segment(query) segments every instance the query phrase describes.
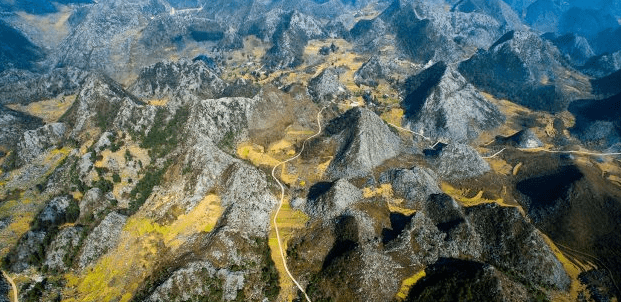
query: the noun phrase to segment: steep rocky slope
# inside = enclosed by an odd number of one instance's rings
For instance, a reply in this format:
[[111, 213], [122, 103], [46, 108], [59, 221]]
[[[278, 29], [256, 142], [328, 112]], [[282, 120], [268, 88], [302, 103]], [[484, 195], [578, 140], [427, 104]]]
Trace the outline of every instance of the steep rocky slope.
[[482, 131], [491, 129], [502, 124], [504, 117], [494, 105], [490, 103], [452, 66], [447, 66], [444, 62], [439, 62], [418, 74], [407, 79], [404, 85], [405, 96], [401, 104], [405, 110], [405, 123], [411, 130], [424, 135], [434, 140], [464, 142], [477, 138]]
[[589, 86], [585, 78], [570, 67], [562, 57], [558, 50], [550, 43], [543, 40], [532, 32], [524, 31], [510, 31], [489, 47], [488, 51], [480, 51], [470, 59], [460, 63], [459, 70], [468, 80], [481, 89], [515, 101], [520, 104], [533, 109], [540, 110], [556, 111], [563, 110], [571, 100], [588, 96]]
[[[478, 300], [519, 301], [610, 301], [619, 297], [619, 231], [621, 168], [618, 153], [621, 147], [617, 54], [618, 5], [608, 2], [528, 0], [439, 0], [427, 1], [383, 0], [209, 1], [201, 0], [77, 1], [1, 2], [0, 31], [4, 31], [0, 56], [0, 265], [16, 283], [20, 301], [291, 301], [396, 301]], [[10, 292], [3, 276], [0, 281], [0, 301]]]

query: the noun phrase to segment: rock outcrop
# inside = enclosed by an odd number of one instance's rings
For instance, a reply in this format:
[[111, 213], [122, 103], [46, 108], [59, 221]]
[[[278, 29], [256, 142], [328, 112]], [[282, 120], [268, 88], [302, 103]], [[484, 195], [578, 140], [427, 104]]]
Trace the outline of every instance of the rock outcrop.
[[565, 109], [570, 101], [588, 96], [588, 83], [585, 78], [570, 67], [568, 65], [556, 47], [549, 42], [543, 40], [536, 34], [526, 31], [512, 31], [507, 33], [499, 39], [486, 51], [480, 50], [471, 58], [459, 64], [459, 71], [467, 80], [480, 89], [490, 92], [499, 97], [507, 98], [517, 103], [536, 110], [544, 110], [554, 112]]
[[432, 170], [421, 167], [414, 167], [411, 169], [395, 169], [387, 171], [381, 174], [379, 180], [382, 183], [391, 183], [394, 193], [398, 196], [403, 196], [405, 200], [404, 206], [411, 209], [422, 209], [423, 202], [432, 194], [441, 193], [438, 183], [438, 177]]
[[340, 75], [343, 71], [336, 68], [326, 68], [316, 77], [309, 81], [308, 88], [309, 93], [315, 102], [320, 103], [326, 103], [332, 101], [338, 101], [347, 97], [349, 93], [344, 85], [339, 81]]
[[430, 149], [424, 150], [425, 157], [427, 161], [441, 178], [451, 181], [461, 180], [482, 175], [490, 170], [489, 164], [482, 158], [478, 152], [468, 145], [460, 144], [448, 144], [438, 143], [434, 149]]
[[19, 159], [18, 164], [22, 165], [32, 160], [49, 149], [55, 147], [64, 139], [65, 135], [68, 130], [65, 124], [61, 123], [51, 123], [34, 130], [25, 131], [18, 145], [17, 151]]
[[223, 81], [219, 78], [215, 70], [207, 66], [205, 62], [201, 60], [190, 61], [188, 60], [181, 60], [176, 62], [166, 61], [157, 63], [148, 67], [142, 69], [137, 80], [130, 86], [129, 91], [136, 96], [145, 99], [157, 99], [188, 98], [187, 94], [193, 95], [201, 99], [209, 99], [214, 98], [220, 95], [224, 89], [225, 85]]
[[480, 234], [483, 248], [482, 257], [487, 262], [503, 270], [511, 271], [518, 275], [522, 282], [533, 282], [548, 285], [563, 290], [567, 290], [571, 282], [563, 266], [543, 239], [537, 229], [524, 218], [516, 207], [502, 207], [496, 204], [485, 204], [464, 209], [466, 214], [474, 226], [476, 232]]
[[495, 143], [505, 145], [511, 146], [524, 149], [538, 148], [543, 147], [543, 144], [532, 130], [527, 129], [516, 132], [515, 134], [506, 137], [500, 136], [495, 137]]
[[307, 201], [304, 210], [309, 216], [314, 218], [329, 219], [340, 215], [343, 211], [352, 206], [363, 198], [362, 191], [345, 180], [341, 179], [335, 182], [328, 191], [316, 198]]
[[105, 217], [98, 226], [96, 226], [90, 234], [84, 239], [84, 243], [81, 254], [78, 261], [78, 265], [80, 269], [84, 269], [95, 262], [110, 249], [116, 246], [120, 239], [120, 235], [126, 221], [127, 217], [116, 212], [112, 212]]
[[61, 230], [51, 243], [47, 251], [45, 261], [43, 264], [48, 270], [57, 271], [64, 271], [71, 267], [73, 258], [80, 247], [83, 231], [82, 227], [77, 226], [75, 227], [68, 227]]
[[475, 139], [483, 131], [497, 127], [504, 122], [504, 117], [496, 106], [492, 104], [471, 85], [463, 77], [456, 69], [440, 62], [407, 79], [404, 85], [405, 96], [401, 104], [405, 110], [405, 125], [415, 132], [420, 133], [434, 140], [461, 142], [465, 142]]
[[397, 155], [400, 150], [400, 140], [377, 115], [367, 109], [356, 107], [348, 111], [341, 116], [329, 122], [325, 129], [326, 135], [331, 139], [336, 141], [338, 145], [335, 156], [325, 172], [327, 177], [331, 179], [359, 177], [365, 176], [384, 161]]

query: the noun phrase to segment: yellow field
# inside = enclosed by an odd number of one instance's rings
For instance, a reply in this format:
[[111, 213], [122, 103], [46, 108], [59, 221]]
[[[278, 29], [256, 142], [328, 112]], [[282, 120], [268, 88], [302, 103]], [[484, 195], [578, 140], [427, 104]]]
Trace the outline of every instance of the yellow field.
[[27, 113], [34, 116], [39, 117], [46, 123], [50, 123], [55, 122], [69, 109], [76, 99], [76, 95], [72, 95], [68, 96], [64, 96], [58, 99], [52, 99], [36, 102], [31, 103], [26, 106], [19, 104], [12, 104], [6, 106], [12, 109]]

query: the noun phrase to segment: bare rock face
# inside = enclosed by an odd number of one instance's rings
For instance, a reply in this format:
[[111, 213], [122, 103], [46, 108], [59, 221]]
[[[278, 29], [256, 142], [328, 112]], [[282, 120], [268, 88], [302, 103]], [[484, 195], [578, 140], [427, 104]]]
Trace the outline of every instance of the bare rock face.
[[482, 252], [482, 245], [480, 237], [475, 230], [472, 224], [466, 217], [461, 206], [458, 205], [456, 201], [446, 194], [433, 194], [426, 201], [423, 208], [423, 212], [432, 220], [439, 231], [446, 234], [443, 244], [443, 248], [440, 254], [444, 257], [461, 258], [479, 258]]
[[0, 146], [9, 149], [14, 149], [17, 145], [24, 132], [29, 130], [33, 130], [43, 126], [43, 121], [39, 118], [17, 111], [7, 108], [3, 105], [0, 105]]
[[563, 290], [569, 289], [570, 280], [562, 265], [546, 243], [537, 229], [524, 218], [517, 208], [509, 207], [502, 207], [496, 204], [485, 204], [466, 208], [466, 214], [481, 237], [483, 249], [482, 257], [487, 262], [501, 269], [511, 271], [518, 275], [523, 280], [548, 285]]
[[[97, 127], [103, 130], [111, 130], [114, 125], [121, 125], [132, 117], [122, 114], [128, 111], [130, 107], [135, 107], [141, 103], [138, 99], [124, 90], [122, 86], [105, 76], [94, 75], [90, 75], [86, 80], [75, 101], [71, 108], [67, 111], [61, 120], [72, 127], [71, 137], [79, 137], [80, 133], [88, 129]], [[138, 123], [140, 120], [132, 120], [133, 123]]]
[[543, 144], [532, 130], [527, 129], [516, 132], [515, 134], [505, 137], [499, 136], [495, 138], [495, 143], [509, 145], [514, 147], [526, 149], [543, 147]]
[[51, 243], [47, 250], [45, 261], [43, 264], [48, 269], [54, 271], [65, 271], [71, 264], [71, 259], [74, 257], [77, 250], [80, 246], [80, 240], [82, 237], [83, 228], [78, 226], [74, 227], [68, 227], [61, 230]]
[[79, 202], [80, 214], [80, 220], [90, 219], [90, 217], [96, 218], [100, 218], [101, 212], [105, 210], [108, 204], [103, 195], [101, 189], [97, 188], [92, 188], [86, 192], [83, 197]]
[[306, 202], [305, 212], [311, 217], [325, 219], [326, 220], [339, 215], [346, 209], [352, 206], [355, 202], [359, 201], [363, 198], [362, 191], [342, 178], [335, 182], [328, 191], [317, 198]]
[[412, 209], [422, 209], [423, 203], [432, 194], [442, 193], [438, 185], [438, 177], [432, 170], [421, 167], [414, 167], [411, 169], [396, 169], [385, 172], [380, 176], [380, 182], [385, 183], [391, 183], [393, 189], [396, 194], [404, 197], [406, 201], [405, 206]]
[[0, 274], [0, 302], [11, 302], [9, 295], [12, 289], [11, 290], [11, 286], [8, 281], [9, 280], [6, 280], [3, 274]]
[[[243, 290], [244, 281], [245, 281], [243, 272], [236, 272], [225, 269], [218, 269], [207, 262], [193, 262], [174, 272], [169, 278], [156, 288], [150, 296], [143, 301], [187, 301], [195, 299], [207, 299], [211, 301], [231, 301], [237, 299], [239, 295], [243, 295], [243, 292], [237, 292]], [[178, 289], [184, 289], [176, 296], [172, 295]]]
[[388, 81], [395, 79], [397, 75], [405, 75], [413, 73], [416, 69], [413, 64], [407, 64], [410, 62], [403, 64], [399, 64], [398, 60], [399, 58], [395, 56], [386, 56], [374, 55], [358, 69], [354, 75], [355, 84], [376, 87], [379, 83], [379, 79], [390, 80]]
[[233, 163], [224, 173], [227, 177], [222, 184], [225, 189], [222, 195], [222, 206], [227, 208], [225, 216], [227, 228], [240, 231], [248, 236], [264, 237], [268, 235], [270, 223], [270, 215], [277, 202], [273, 195], [267, 190], [268, 185], [264, 174], [253, 168], [241, 163]]
[[433, 150], [430, 149], [424, 150], [425, 157], [441, 178], [448, 180], [458, 180], [470, 178], [482, 175], [491, 170], [489, 165], [474, 148], [464, 144], [450, 144], [446, 145], [439, 142]]
[[94, 263], [103, 255], [117, 244], [120, 239], [120, 235], [127, 218], [126, 216], [113, 212], [105, 217], [98, 226], [94, 228], [92, 232], [85, 238], [82, 253], [79, 258], [78, 264], [81, 270]]
[[47, 232], [43, 230], [33, 231], [32, 230], [25, 233], [20, 240], [18, 244], [11, 253], [4, 260], [9, 263], [9, 269], [14, 272], [21, 272], [37, 264], [33, 260], [41, 259], [43, 256], [41, 252], [47, 235]]
[[567, 34], [552, 40], [552, 41], [557, 48], [565, 55], [565, 58], [575, 66], [583, 66], [589, 59], [595, 55], [595, 54], [589, 43], [587, 39], [581, 36], [574, 34]]
[[25, 104], [42, 100], [56, 98], [60, 96], [74, 94], [78, 92], [80, 87], [90, 73], [77, 68], [69, 67], [64, 68], [56, 68], [42, 75], [28, 72], [23, 70], [12, 70], [4, 72], [0, 76], [0, 103], [6, 104], [11, 103], [18, 103]]
[[349, 94], [349, 93], [343, 84], [339, 80], [339, 76], [342, 71], [336, 68], [326, 68], [316, 77], [310, 80], [308, 90], [309, 88], [309, 93], [315, 102], [320, 103], [324, 103], [340, 99]]
[[[532, 32], [526, 31], [512, 31], [507, 33], [499, 39], [486, 51], [480, 50], [469, 59], [459, 64], [459, 72], [470, 82], [478, 88], [492, 93], [500, 97], [509, 99], [532, 109], [555, 112], [565, 109], [570, 101], [588, 96], [589, 86], [585, 78], [568, 65], [560, 52], [551, 42], [542, 40], [539, 36]], [[567, 88], [572, 87], [576, 89]]]
[[225, 84], [217, 75], [216, 71], [210, 68], [201, 60], [192, 61], [186, 60], [181, 60], [176, 62], [166, 61], [160, 62], [142, 69], [138, 78], [130, 87], [129, 91], [140, 98], [161, 99], [167, 99], [175, 97], [184, 97], [187, 93], [203, 99], [215, 98], [223, 91]]
[[429, 217], [422, 212], [417, 212], [398, 237], [386, 245], [386, 251], [396, 259], [403, 265], [417, 269], [433, 263], [441, 256], [442, 249], [446, 234], [440, 231]]
[[18, 144], [19, 165], [27, 163], [49, 149], [56, 146], [63, 138], [68, 129], [64, 123], [50, 123], [35, 130], [31, 130], [24, 132], [22, 140]]
[[344, 178], [360, 177], [369, 173], [383, 162], [388, 159], [398, 155], [400, 148], [400, 140], [377, 115], [367, 109], [356, 107], [348, 111], [341, 116], [333, 120], [326, 126], [325, 133], [339, 144], [336, 154], [326, 171], [326, 175], [331, 179]]
[[402, 102], [405, 112], [405, 124], [414, 131], [436, 140], [460, 142], [466, 142], [476, 138], [483, 131], [497, 127], [504, 122], [504, 117], [496, 106], [492, 104], [471, 85], [466, 80], [453, 66], [447, 66], [444, 62], [439, 62], [406, 80], [405, 87], [406, 96]]

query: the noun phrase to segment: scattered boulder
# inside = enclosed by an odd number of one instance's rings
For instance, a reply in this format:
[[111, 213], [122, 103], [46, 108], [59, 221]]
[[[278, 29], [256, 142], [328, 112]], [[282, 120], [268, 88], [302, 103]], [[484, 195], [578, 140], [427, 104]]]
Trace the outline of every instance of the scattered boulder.
[[434, 169], [441, 179], [445, 179], [450, 181], [461, 180], [482, 175], [491, 170], [489, 165], [474, 148], [464, 144], [448, 144], [438, 143], [434, 149], [430, 149], [424, 150], [424, 154], [427, 161]]
[[376, 114], [364, 108], [357, 107], [347, 111], [347, 112], [331, 121], [326, 125], [324, 133], [339, 143], [334, 158], [326, 170], [326, 174], [329, 179], [361, 177], [366, 175], [386, 160], [399, 154], [400, 148], [400, 140]]

